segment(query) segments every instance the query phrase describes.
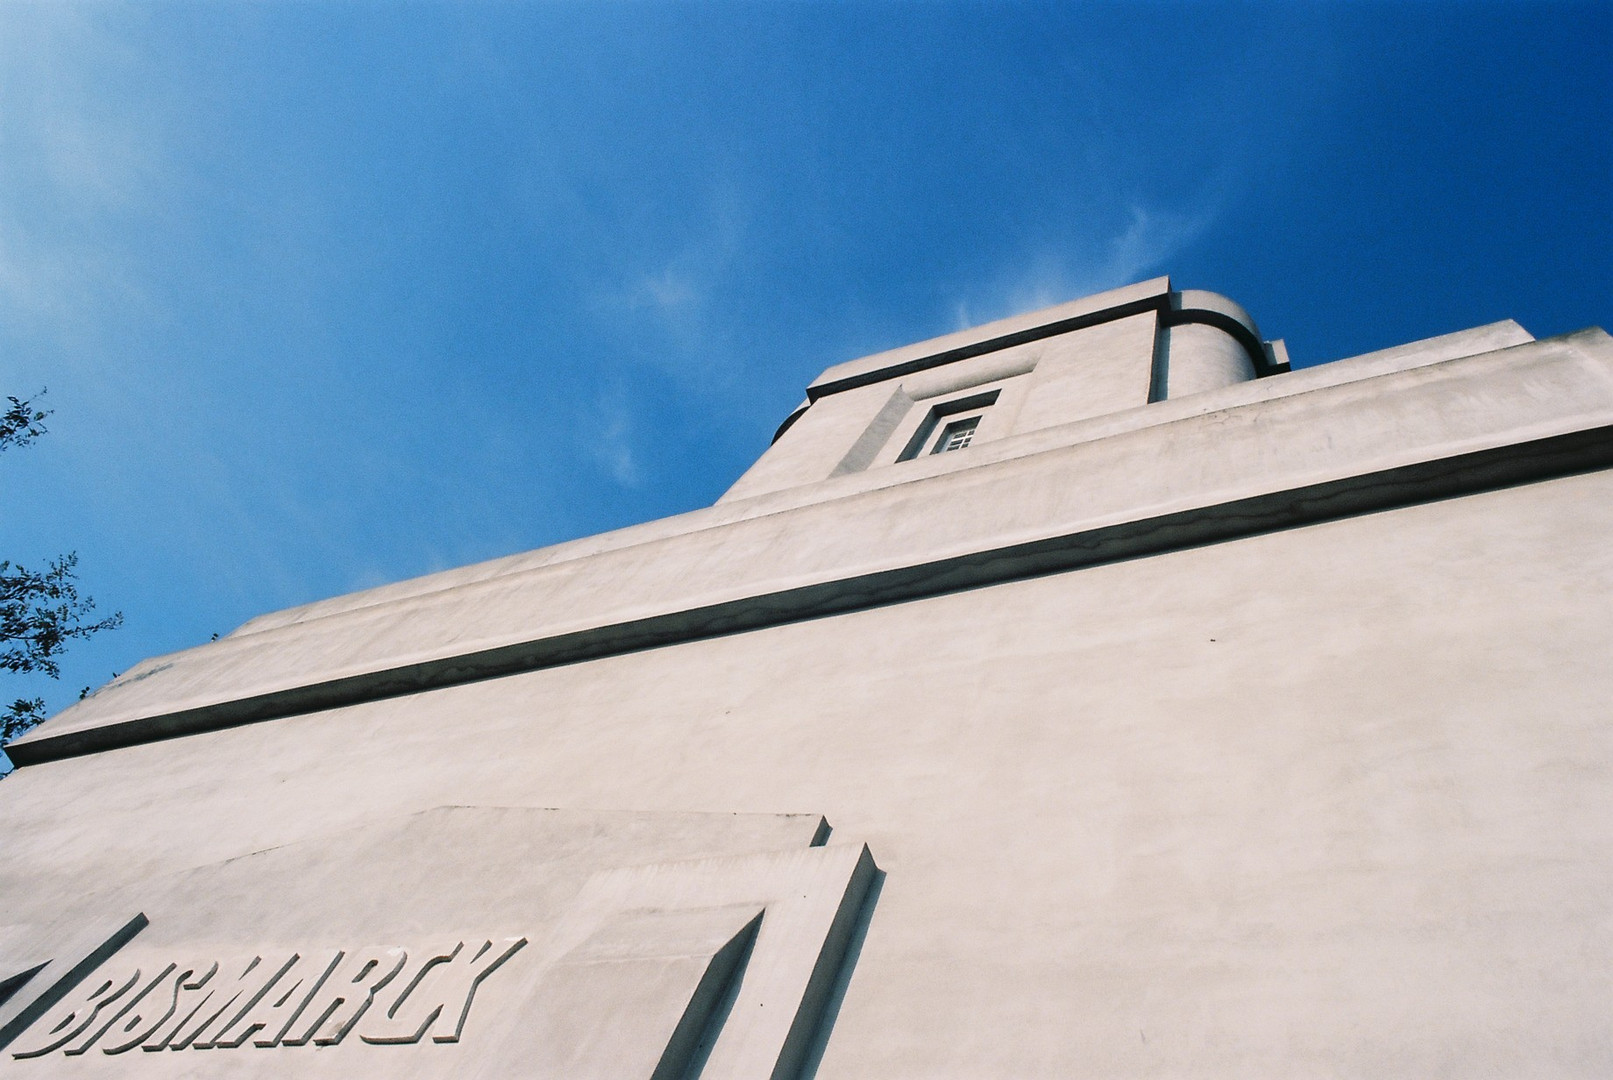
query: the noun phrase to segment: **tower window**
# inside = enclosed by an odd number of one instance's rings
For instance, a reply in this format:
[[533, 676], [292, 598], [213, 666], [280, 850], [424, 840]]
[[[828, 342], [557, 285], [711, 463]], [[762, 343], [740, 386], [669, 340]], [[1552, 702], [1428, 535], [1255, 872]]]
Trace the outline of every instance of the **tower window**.
[[982, 416], [978, 414], [967, 418], [956, 420], [945, 425], [931, 452], [935, 454], [964, 449], [970, 444]]
[[999, 388], [950, 399], [932, 406], [924, 420], [912, 434], [896, 461], [909, 461], [926, 454], [932, 455], [966, 448], [971, 445], [986, 411], [995, 403], [999, 395]]

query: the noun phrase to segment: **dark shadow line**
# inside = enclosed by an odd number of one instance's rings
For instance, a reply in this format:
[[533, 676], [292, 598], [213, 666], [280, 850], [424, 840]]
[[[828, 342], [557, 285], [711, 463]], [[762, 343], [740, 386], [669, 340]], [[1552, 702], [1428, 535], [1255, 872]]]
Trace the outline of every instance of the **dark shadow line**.
[[829, 1038], [837, 1019], [853, 973], [857, 965], [886, 876], [885, 871], [876, 869], [871, 880], [849, 937], [839, 969], [825, 999], [817, 1026], [804, 1054], [797, 1080], [815, 1080]]
[[760, 922], [765, 917], [765, 913], [751, 922], [743, 932], [745, 936], [743, 946], [699, 1030], [697, 1038], [677, 1074], [677, 1080], [698, 1080], [735, 1005], [755, 946]]

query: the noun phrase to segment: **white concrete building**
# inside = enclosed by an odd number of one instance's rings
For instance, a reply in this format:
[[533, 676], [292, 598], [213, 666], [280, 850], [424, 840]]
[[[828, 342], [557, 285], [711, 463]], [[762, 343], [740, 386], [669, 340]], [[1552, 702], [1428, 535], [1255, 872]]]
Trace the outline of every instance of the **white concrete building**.
[[1598, 329], [1538, 341], [1510, 321], [1296, 372], [1235, 303], [1156, 280], [837, 366], [818, 378], [769, 451], [710, 509], [264, 616], [212, 644], [147, 661], [7, 748], [19, 770], [0, 787], [0, 1075], [47, 1077], [923, 1078], [1613, 1076], [1613, 341]]

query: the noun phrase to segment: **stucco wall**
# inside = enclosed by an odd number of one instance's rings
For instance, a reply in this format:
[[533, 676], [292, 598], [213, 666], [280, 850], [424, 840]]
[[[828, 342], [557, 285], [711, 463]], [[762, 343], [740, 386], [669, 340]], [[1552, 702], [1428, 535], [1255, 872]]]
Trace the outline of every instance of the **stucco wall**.
[[[894, 1077], [1604, 1075], [1613, 1070], [1613, 920], [1613, 724], [1613, 627], [1605, 599], [1613, 589], [1613, 473], [1596, 472], [938, 597], [28, 767], [0, 788], [0, 901], [12, 921], [44, 917], [58, 898], [443, 804], [827, 814], [838, 836], [866, 840], [887, 875], [818, 1076]], [[185, 1055], [158, 1055], [146, 1068], [180, 1069]]]

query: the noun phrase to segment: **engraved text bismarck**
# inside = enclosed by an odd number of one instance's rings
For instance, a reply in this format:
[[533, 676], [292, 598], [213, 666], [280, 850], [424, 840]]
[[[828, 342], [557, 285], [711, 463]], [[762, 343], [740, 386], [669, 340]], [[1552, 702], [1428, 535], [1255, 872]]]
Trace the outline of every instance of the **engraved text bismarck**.
[[33, 1058], [58, 1052], [77, 1056], [94, 1050], [113, 1055], [131, 1051], [200, 1050], [241, 1047], [330, 1046], [352, 1036], [372, 1044], [451, 1043], [459, 1040], [479, 986], [527, 943], [525, 938], [451, 940], [429, 948], [324, 949], [284, 953], [258, 953], [226, 958], [112, 962], [78, 985], [11, 1048], [15, 1058]]

